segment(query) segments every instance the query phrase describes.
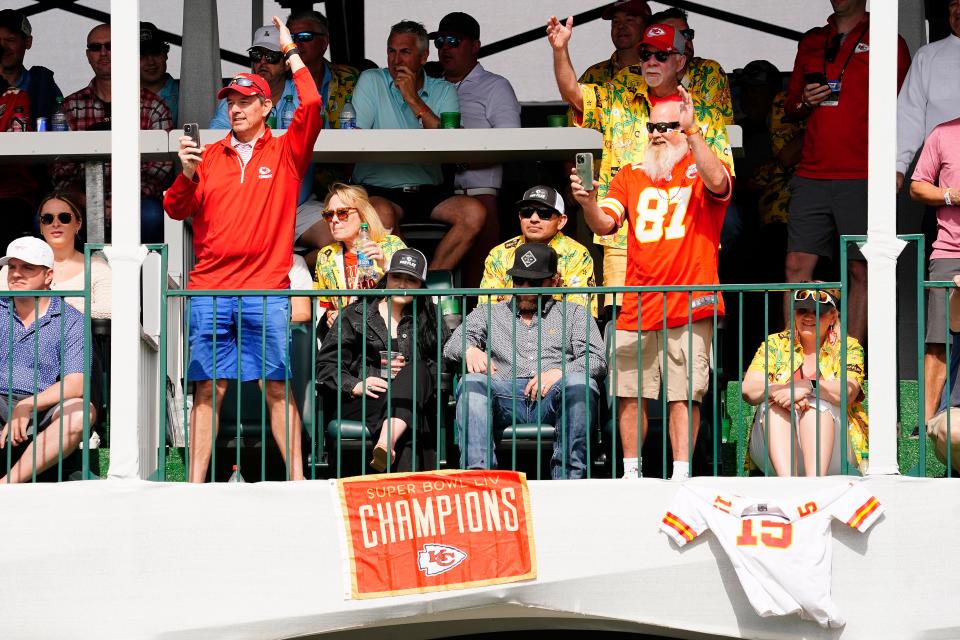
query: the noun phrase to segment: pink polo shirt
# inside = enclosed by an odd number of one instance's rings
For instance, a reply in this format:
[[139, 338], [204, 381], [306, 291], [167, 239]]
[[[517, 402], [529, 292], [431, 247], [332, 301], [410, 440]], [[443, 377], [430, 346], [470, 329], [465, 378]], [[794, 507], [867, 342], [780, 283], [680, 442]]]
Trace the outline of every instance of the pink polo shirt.
[[[960, 118], [939, 125], [933, 129], [927, 138], [912, 177], [913, 181], [923, 181], [942, 188], [960, 188]], [[960, 206], [951, 206], [941, 205], [937, 211], [938, 234], [933, 246], [932, 259], [947, 258], [960, 258]]]

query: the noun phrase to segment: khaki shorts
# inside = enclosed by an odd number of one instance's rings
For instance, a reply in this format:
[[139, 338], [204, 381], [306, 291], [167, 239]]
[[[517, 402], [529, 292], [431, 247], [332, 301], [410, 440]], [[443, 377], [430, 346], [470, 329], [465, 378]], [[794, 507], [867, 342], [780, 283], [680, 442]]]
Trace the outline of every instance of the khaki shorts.
[[[710, 357], [712, 334], [712, 319], [703, 319], [692, 323], [692, 356], [689, 350], [688, 325], [667, 329], [667, 364], [666, 377], [668, 402], [688, 400], [688, 370], [692, 361], [692, 401], [700, 402], [706, 392], [709, 381]], [[637, 366], [637, 346], [638, 334], [634, 331], [616, 330], [616, 363], [609, 368], [615, 371], [616, 378], [615, 385], [618, 397], [633, 398], [638, 396], [639, 377]], [[663, 330], [641, 332], [640, 345], [642, 365], [642, 398], [659, 399], [663, 366]]]
[[[626, 249], [622, 249], [605, 246], [603, 248], [603, 286], [624, 286], [625, 282], [625, 278], [627, 255]], [[604, 295], [603, 306], [610, 306], [614, 304], [612, 294]]]

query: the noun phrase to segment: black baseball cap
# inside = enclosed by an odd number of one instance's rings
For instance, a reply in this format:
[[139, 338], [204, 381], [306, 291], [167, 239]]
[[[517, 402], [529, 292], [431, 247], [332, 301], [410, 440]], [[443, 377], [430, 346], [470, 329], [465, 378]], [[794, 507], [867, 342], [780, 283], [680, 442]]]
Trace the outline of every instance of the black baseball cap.
[[754, 60], [747, 64], [744, 68], [734, 70], [734, 74], [737, 78], [740, 84], [744, 86], [782, 86], [783, 82], [782, 76], [778, 68], [770, 62], [766, 60]]
[[542, 185], [538, 185], [525, 191], [522, 198], [514, 204], [518, 207], [527, 204], [542, 204], [556, 211], [562, 215], [565, 214], [564, 201], [560, 194], [554, 189], [550, 187]]
[[28, 19], [22, 12], [11, 9], [0, 10], [0, 27], [5, 28], [13, 32], [22, 34], [25, 37], [30, 37], [32, 33], [32, 28]]
[[437, 31], [428, 34], [428, 38], [434, 38], [441, 35], [451, 35], [464, 37], [479, 41], [480, 35], [480, 27], [477, 21], [473, 17], [466, 13], [462, 12], [452, 12], [443, 17], [440, 22]]
[[141, 55], [164, 53], [169, 52], [169, 45], [155, 25], [149, 22], [140, 22], [140, 51]]
[[558, 257], [555, 251], [549, 245], [538, 243], [526, 243], [519, 246], [516, 250], [513, 267], [506, 272], [512, 277], [516, 277], [541, 280], [552, 277], [557, 274]]
[[815, 313], [818, 306], [821, 314], [825, 313], [831, 309], [839, 310], [840, 301], [839, 298], [839, 291], [832, 289], [816, 289], [815, 288], [798, 290], [794, 292], [794, 298], [793, 307], [796, 312], [802, 310]]
[[427, 260], [423, 253], [416, 249], [410, 248], [406, 248], [396, 251], [392, 256], [389, 267], [387, 271], [388, 274], [406, 274], [416, 278], [422, 282], [425, 282], [427, 277]]

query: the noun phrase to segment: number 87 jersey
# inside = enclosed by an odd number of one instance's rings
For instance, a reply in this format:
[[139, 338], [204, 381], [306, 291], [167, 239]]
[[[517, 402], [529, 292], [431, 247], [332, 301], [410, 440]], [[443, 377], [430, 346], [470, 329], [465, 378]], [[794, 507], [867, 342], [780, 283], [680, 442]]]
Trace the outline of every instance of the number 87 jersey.
[[698, 487], [681, 487], [660, 525], [660, 529], [682, 547], [710, 528], [730, 558], [751, 605], [761, 617], [799, 613], [802, 618], [815, 621], [824, 627], [842, 627], [845, 623], [831, 597], [832, 540], [831, 524], [834, 517], [860, 532], [865, 532], [876, 522], [883, 510], [878, 500], [857, 483], [848, 483], [797, 499], [767, 501], [725, 494]]

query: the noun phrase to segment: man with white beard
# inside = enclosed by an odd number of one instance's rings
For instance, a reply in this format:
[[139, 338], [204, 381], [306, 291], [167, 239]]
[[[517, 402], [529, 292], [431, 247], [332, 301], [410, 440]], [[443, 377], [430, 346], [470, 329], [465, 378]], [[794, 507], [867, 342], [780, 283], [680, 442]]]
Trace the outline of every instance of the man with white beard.
[[[627, 224], [627, 257], [626, 286], [711, 285], [718, 283], [717, 265], [720, 233], [726, 207], [732, 193], [732, 180], [727, 166], [712, 152], [696, 123], [692, 99], [685, 89], [678, 87], [679, 94], [653, 101], [647, 125], [648, 137], [643, 163], [624, 166], [614, 178], [605, 197], [596, 201], [597, 180], [588, 191], [573, 171], [571, 175], [572, 193], [582, 206], [585, 221], [596, 234], [608, 234]], [[666, 380], [670, 440], [673, 452], [673, 480], [689, 478], [691, 449], [698, 435], [699, 405], [708, 386], [713, 316], [725, 313], [720, 293], [707, 287], [702, 291], [687, 292], [627, 294], [616, 325], [615, 368], [619, 426], [623, 449], [624, 478], [639, 478], [639, 449], [647, 430], [646, 399], [658, 399], [662, 380]], [[661, 360], [665, 338], [667, 362]]]

